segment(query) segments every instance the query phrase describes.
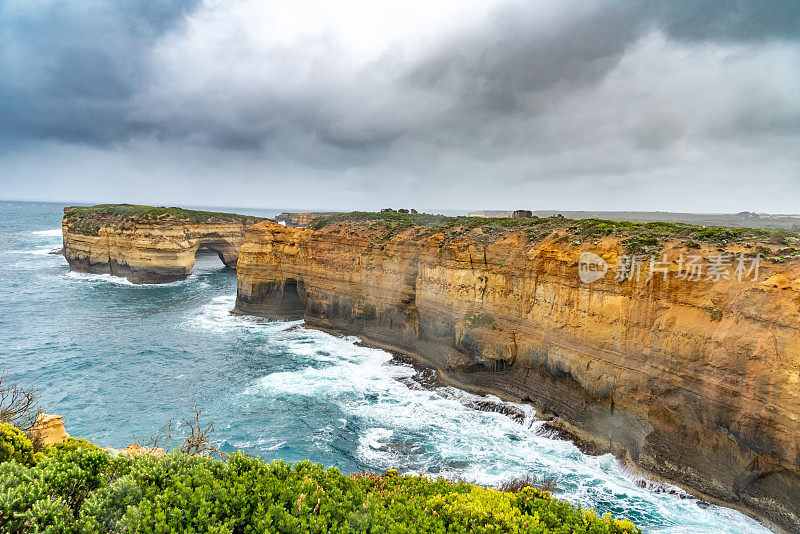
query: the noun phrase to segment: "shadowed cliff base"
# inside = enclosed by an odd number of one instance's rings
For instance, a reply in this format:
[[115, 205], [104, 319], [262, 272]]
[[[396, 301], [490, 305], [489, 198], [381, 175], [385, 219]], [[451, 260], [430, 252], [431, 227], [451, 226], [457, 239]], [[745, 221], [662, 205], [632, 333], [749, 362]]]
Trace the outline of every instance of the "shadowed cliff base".
[[165, 283], [183, 280], [190, 274], [199, 249], [215, 252], [226, 266], [235, 269], [238, 256], [238, 250], [244, 239], [244, 229], [263, 219], [256, 217], [224, 213], [122, 204], [85, 207], [67, 207], [63, 218], [64, 254], [73, 271], [121, 276], [134, 283]]
[[[371, 344], [408, 354], [441, 371], [444, 377], [467, 389], [531, 403], [558, 428], [593, 444], [598, 452], [611, 452], [642, 470], [678, 484], [704, 497], [731, 505], [792, 532], [800, 522], [800, 461], [796, 437], [800, 431], [800, 394], [797, 390], [800, 337], [800, 259], [797, 255], [798, 236], [795, 232], [693, 227], [686, 225], [598, 221], [432, 218], [432, 225], [416, 226], [397, 214], [350, 214], [319, 221], [314, 230], [286, 228], [268, 221], [250, 227], [240, 252], [236, 312], [281, 318], [289, 280], [303, 286], [304, 320], [311, 327], [357, 335]], [[579, 279], [578, 262], [583, 253], [595, 254], [610, 266], [622, 265], [624, 256], [653, 254], [669, 266], [652, 276], [614, 278], [613, 272], [589, 284]], [[678, 258], [695, 255], [706, 261], [719, 254], [762, 259], [758, 276], [728, 277], [688, 279], [680, 274]]]

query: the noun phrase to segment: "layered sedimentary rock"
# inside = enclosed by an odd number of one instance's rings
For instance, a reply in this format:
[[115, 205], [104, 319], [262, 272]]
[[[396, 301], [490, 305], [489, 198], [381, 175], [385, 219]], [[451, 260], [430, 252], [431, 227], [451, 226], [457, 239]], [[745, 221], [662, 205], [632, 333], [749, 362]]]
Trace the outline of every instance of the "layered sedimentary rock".
[[[29, 431], [29, 436], [35, 436], [37, 442], [43, 446], [61, 443], [72, 437], [66, 431], [64, 427], [64, 416], [48, 414], [41, 414], [36, 418], [36, 423]], [[165, 452], [161, 447], [146, 447], [135, 443], [131, 443], [124, 449], [116, 449], [112, 447], [104, 447], [102, 450], [106, 452], [114, 458], [124, 455], [136, 456], [145, 454], [157, 457], [163, 456]]]
[[70, 437], [64, 427], [64, 421], [63, 416], [43, 413], [37, 416], [35, 425], [29, 430], [29, 435], [36, 437], [37, 442], [43, 445], [48, 445], [60, 443], [64, 441]]
[[[590, 444], [598, 452], [609, 451], [641, 469], [712, 498], [727, 502], [795, 532], [800, 524], [800, 262], [761, 263], [757, 281], [748, 276], [717, 280], [676, 278], [677, 262], [665, 267], [669, 272], [617, 281], [612, 271], [591, 284], [580, 281], [577, 262], [584, 251], [597, 254], [614, 267], [625, 250], [612, 236], [581, 245], [554, 234], [534, 242], [514, 231], [494, 239], [481, 239], [478, 229], [460, 239], [412, 228], [388, 239], [361, 226], [342, 222], [316, 230], [288, 228], [266, 221], [250, 227], [239, 257], [236, 312], [279, 318], [303, 318], [309, 326], [355, 334], [375, 345], [403, 352], [439, 369], [443, 377], [473, 391], [494, 393], [506, 398], [531, 402], [543, 416], [553, 417], [552, 425]], [[662, 250], [670, 261], [689, 251], [674, 242]], [[717, 249], [692, 251], [709, 257]]]
[[[191, 273], [197, 251], [202, 248], [215, 252], [226, 266], [236, 268], [238, 250], [244, 240], [244, 230], [261, 218], [237, 216], [230, 214], [210, 214], [207, 218], [201, 217], [187, 218], [170, 214], [168, 210], [156, 218], [126, 215], [68, 207], [62, 223], [63, 235], [63, 253], [73, 271], [121, 276], [135, 283], [165, 283], [184, 279]], [[204, 213], [179, 210], [191, 214]]]

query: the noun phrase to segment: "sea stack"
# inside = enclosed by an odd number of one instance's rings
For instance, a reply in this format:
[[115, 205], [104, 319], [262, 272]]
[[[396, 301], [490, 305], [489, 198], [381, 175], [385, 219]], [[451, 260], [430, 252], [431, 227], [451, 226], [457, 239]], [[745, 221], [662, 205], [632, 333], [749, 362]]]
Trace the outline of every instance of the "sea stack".
[[175, 208], [160, 208], [123, 204], [64, 208], [63, 227], [63, 251], [72, 271], [120, 276], [134, 283], [165, 283], [184, 279], [191, 273], [197, 250], [204, 248], [216, 253], [227, 267], [236, 268], [239, 248], [243, 242], [245, 229], [262, 218], [226, 213], [208, 212]]

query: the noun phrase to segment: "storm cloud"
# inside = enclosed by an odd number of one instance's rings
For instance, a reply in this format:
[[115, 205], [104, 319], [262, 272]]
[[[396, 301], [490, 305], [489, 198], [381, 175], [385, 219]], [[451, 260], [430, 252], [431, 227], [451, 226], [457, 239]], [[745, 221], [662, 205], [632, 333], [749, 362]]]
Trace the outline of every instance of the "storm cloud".
[[428, 209], [532, 208], [790, 212], [800, 195], [800, 3], [794, 1], [513, 1], [382, 4], [254, 1], [158, 2], [40, 1], [8, 0], [0, 3], [0, 190], [1, 197], [342, 209], [375, 208], [398, 202]]

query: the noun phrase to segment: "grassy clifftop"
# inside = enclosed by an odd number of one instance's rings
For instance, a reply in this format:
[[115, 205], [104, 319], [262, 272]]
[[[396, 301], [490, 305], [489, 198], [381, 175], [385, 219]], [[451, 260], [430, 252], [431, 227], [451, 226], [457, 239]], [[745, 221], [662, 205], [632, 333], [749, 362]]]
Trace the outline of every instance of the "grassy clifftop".
[[140, 220], [145, 221], [172, 218], [200, 223], [212, 221], [247, 221], [256, 222], [264, 219], [260, 217], [231, 213], [193, 210], [176, 207], [157, 207], [141, 205], [123, 204], [103, 204], [87, 207], [68, 207], [64, 209], [67, 220], [91, 217], [110, 217], [122, 220]]
[[72, 439], [32, 455], [29, 440], [11, 425], [0, 423], [0, 531], [19, 532], [167, 532], [245, 533], [249, 532], [314, 533], [385, 532], [398, 533], [536, 533], [631, 534], [640, 532], [631, 522], [602, 516], [552, 497], [549, 492], [528, 486], [511, 493], [460, 482], [414, 476], [401, 476], [394, 470], [382, 475], [366, 473], [347, 475], [306, 461], [289, 464], [282, 461], [267, 463], [240, 453], [227, 457], [225, 462], [202, 456], [173, 453], [157, 458], [148, 455], [112, 457], [87, 441]]
[[237, 222], [254, 223], [264, 219], [260, 217], [232, 213], [192, 210], [176, 207], [157, 207], [141, 205], [123, 204], [103, 204], [87, 207], [65, 207], [64, 212], [64, 218], [71, 232], [97, 236], [102, 222], [121, 225], [124, 229], [127, 225], [171, 220], [195, 223], [230, 222]]
[[512, 231], [523, 232], [532, 243], [556, 233], [561, 237], [572, 240], [597, 239], [607, 236], [618, 237], [631, 252], [657, 252], [664, 241], [681, 241], [691, 248], [700, 248], [702, 244], [722, 247], [739, 244], [758, 245], [773, 245], [784, 248], [785, 255], [800, 254], [800, 235], [794, 231], [751, 228], [711, 227], [669, 222], [648, 222], [644, 223], [598, 219], [569, 219], [557, 216], [544, 218], [494, 218], [459, 216], [455, 217], [417, 213], [381, 212], [353, 212], [333, 214], [317, 219], [312, 228], [319, 230], [337, 223], [350, 223], [381, 232], [384, 239], [388, 239], [400, 232], [415, 227], [426, 233], [443, 232], [447, 238], [470, 236], [483, 240], [495, 238]]

